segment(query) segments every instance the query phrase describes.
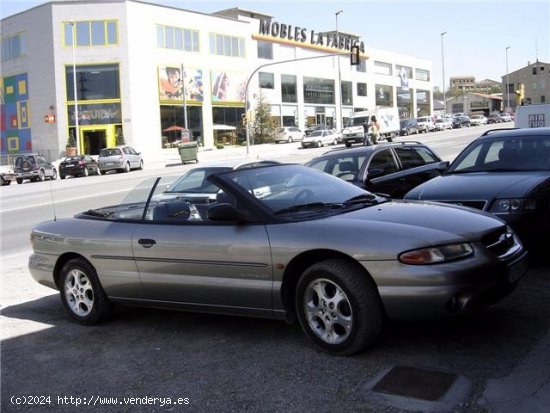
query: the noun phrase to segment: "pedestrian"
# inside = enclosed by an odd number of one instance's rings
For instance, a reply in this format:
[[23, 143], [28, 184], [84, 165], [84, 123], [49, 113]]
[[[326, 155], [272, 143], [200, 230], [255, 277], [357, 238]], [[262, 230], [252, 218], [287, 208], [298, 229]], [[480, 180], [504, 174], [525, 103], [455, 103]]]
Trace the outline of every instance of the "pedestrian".
[[364, 138], [364, 146], [370, 146], [371, 144], [369, 137], [369, 125], [366, 120], [363, 124]]
[[372, 144], [377, 144], [380, 134], [380, 125], [377, 120], [375, 115], [374, 117], [374, 114], [371, 119], [370, 128], [370, 136]]

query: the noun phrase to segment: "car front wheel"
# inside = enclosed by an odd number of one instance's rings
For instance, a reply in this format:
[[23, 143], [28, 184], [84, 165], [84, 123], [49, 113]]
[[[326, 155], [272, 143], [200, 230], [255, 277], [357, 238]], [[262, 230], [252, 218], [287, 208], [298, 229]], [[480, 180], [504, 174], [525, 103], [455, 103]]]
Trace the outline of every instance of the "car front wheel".
[[102, 288], [94, 268], [86, 261], [78, 257], [67, 262], [63, 267], [61, 271], [60, 282], [60, 295], [64, 306], [73, 319], [83, 324], [95, 324], [107, 318], [112, 312], [112, 306]]
[[45, 179], [45, 174], [43, 170], [41, 170], [43, 169], [39, 170], [37, 180], [42, 181], [42, 183]]
[[383, 321], [383, 314], [381, 302], [374, 282], [362, 271], [353, 264], [347, 261], [339, 259], [332, 259], [319, 262], [308, 268], [302, 275], [298, 283], [296, 291], [296, 309], [299, 321], [306, 336], [320, 349], [333, 354], [347, 356], [358, 352], [370, 345], [378, 338], [381, 332]]

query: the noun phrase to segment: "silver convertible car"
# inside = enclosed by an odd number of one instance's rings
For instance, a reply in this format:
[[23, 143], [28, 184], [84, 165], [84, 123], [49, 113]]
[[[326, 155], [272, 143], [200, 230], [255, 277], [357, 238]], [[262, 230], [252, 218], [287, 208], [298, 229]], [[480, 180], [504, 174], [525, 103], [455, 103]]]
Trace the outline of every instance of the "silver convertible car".
[[394, 201], [374, 195], [333, 176], [301, 165], [267, 164], [234, 169], [222, 168], [216, 171], [197, 168], [174, 183], [174, 178], [155, 178], [138, 186], [121, 204], [87, 211], [70, 218], [41, 223], [31, 233], [33, 252], [29, 260], [30, 273], [38, 283], [60, 290], [61, 300], [72, 318], [84, 324], [92, 324], [109, 317], [115, 303], [237, 315], [248, 315], [298, 321], [309, 339], [325, 352], [347, 356], [365, 349], [377, 339], [386, 320], [460, 314], [497, 301], [511, 292], [526, 271], [527, 253], [510, 228], [498, 218], [463, 207], [416, 201]]

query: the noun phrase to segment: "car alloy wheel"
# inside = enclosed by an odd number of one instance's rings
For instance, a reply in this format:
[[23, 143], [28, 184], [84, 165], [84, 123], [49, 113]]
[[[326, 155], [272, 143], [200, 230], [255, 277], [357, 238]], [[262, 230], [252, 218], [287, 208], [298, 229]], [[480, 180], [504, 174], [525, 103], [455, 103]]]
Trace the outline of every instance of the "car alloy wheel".
[[95, 270], [87, 261], [79, 258], [75, 258], [67, 262], [62, 268], [60, 278], [60, 291], [61, 299], [66, 309], [73, 319], [83, 324], [94, 324], [108, 317], [112, 311], [112, 306], [101, 286]]
[[350, 355], [362, 350], [374, 342], [380, 334], [383, 321], [383, 314], [381, 302], [375, 285], [371, 278], [363, 270], [352, 263], [342, 259], [331, 259], [315, 263], [304, 272], [298, 282], [296, 293], [296, 311], [301, 325], [304, 332], [315, 345], [324, 351], [339, 355]]
[[43, 170], [41, 168], [38, 173], [38, 178], [36, 179], [43, 182], [45, 179], [45, 174]]
[[130, 172], [130, 164], [131, 163], [127, 162], [124, 169], [124, 172]]

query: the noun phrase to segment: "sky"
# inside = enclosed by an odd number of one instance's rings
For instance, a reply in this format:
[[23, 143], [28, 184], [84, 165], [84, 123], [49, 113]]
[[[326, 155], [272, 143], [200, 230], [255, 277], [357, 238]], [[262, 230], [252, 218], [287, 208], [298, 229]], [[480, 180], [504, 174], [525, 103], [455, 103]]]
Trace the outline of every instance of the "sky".
[[[538, 60], [550, 64], [550, 0], [490, 0], [482, 1], [464, 0], [460, 1], [444, 0], [357, 0], [353, 1], [303, 0], [253, 1], [249, 0], [195, 1], [157, 0], [144, 0], [149, 3], [156, 3], [184, 9], [208, 13], [234, 7], [252, 10], [271, 15], [278, 22], [322, 32], [336, 29], [336, 12], [343, 11], [338, 17], [338, 30], [360, 35], [366, 46], [432, 61], [432, 79], [434, 86], [439, 88], [443, 87], [442, 62], [444, 66], [446, 89], [452, 76], [474, 76], [477, 81], [491, 79], [500, 82], [503, 76]], [[46, 1], [20, 0], [0, 0], [0, 16], [3, 18], [44, 3]]]

